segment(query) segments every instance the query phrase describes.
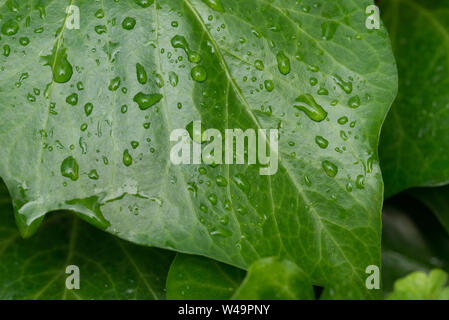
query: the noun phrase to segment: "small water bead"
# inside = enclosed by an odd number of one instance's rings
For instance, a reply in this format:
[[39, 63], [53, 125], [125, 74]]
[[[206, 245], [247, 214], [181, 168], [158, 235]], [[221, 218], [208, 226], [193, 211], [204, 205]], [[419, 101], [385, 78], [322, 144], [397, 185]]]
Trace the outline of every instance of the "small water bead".
[[133, 160], [130, 154], [128, 149], [125, 149], [125, 150], [123, 154], [123, 164], [128, 167], [132, 165], [133, 161]]
[[317, 85], [318, 81], [316, 78], [312, 77], [313, 78], [310, 78], [309, 82], [311, 86], [313, 86]]
[[120, 77], [116, 77], [111, 80], [110, 81], [108, 88], [111, 91], [116, 91], [120, 86], [121, 82]]
[[354, 109], [358, 108], [359, 107], [360, 107], [361, 102], [359, 96], [355, 96], [351, 98], [350, 98], [348, 102], [348, 106]]
[[70, 179], [74, 181], [78, 180], [79, 176], [79, 167], [77, 161], [71, 156], [69, 156], [62, 162], [61, 167], [61, 172], [62, 176]]
[[327, 141], [324, 137], [320, 136], [316, 136], [315, 141], [316, 143], [320, 148], [325, 149], [327, 148], [329, 144], [328, 139]]
[[223, 6], [220, 0], [202, 0], [205, 4], [209, 6], [212, 10], [222, 13], [226, 12], [225, 11]]
[[34, 88], [33, 91], [34, 94], [36, 95], [40, 95], [40, 90], [38, 88]]
[[97, 180], [99, 179], [99, 175], [97, 171], [98, 170], [93, 169], [95, 170], [91, 170], [88, 174], [88, 177], [93, 180]]
[[39, 27], [35, 29], [34, 28], [34, 33], [38, 34], [43, 33], [44, 29], [43, 27]]
[[325, 160], [326, 161], [322, 161], [322, 167], [326, 174], [330, 177], [334, 177], [336, 176], [338, 172], [338, 168], [336, 165], [329, 161]]
[[88, 126], [86, 123], [83, 123], [80, 128], [80, 130], [84, 132], [85, 131], [87, 130]]
[[197, 82], [201, 82], [199, 83], [206, 81], [207, 77], [207, 72], [205, 68], [199, 65], [192, 68], [191, 73], [192, 78]]
[[92, 103], [86, 103], [84, 107], [84, 109], [86, 116], [90, 116], [90, 115], [92, 112], [94, 107]]
[[356, 179], [356, 187], [359, 189], [364, 189], [365, 179], [366, 178], [362, 175], [358, 175]]
[[147, 94], [140, 92], [134, 96], [133, 101], [136, 102], [141, 110], [145, 110], [153, 106], [159, 102], [160, 102], [163, 97], [161, 94]]
[[23, 46], [27, 46], [30, 42], [29, 38], [25, 37], [21, 37], [19, 40], [19, 43]]
[[171, 39], [171, 44], [174, 48], [178, 48], [183, 49], [188, 57], [188, 60], [193, 63], [199, 63], [201, 60], [201, 56], [197, 53], [193, 51], [191, 51], [188, 43], [184, 36], [176, 35]]
[[320, 88], [317, 92], [318, 95], [328, 95], [329, 93], [327, 89], [325, 88]]
[[286, 75], [288, 75], [289, 74], [291, 70], [290, 61], [286, 55], [282, 52], [279, 52], [276, 57], [278, 65], [278, 68], [281, 74]]
[[345, 93], [350, 94], [351, 94], [353, 89], [351, 81], [345, 81], [340, 77], [337, 74], [336, 76], [335, 74], [334, 79], [337, 84]]
[[128, 108], [129, 107], [125, 104], [126, 105], [122, 105], [121, 108], [121, 113], [125, 114], [127, 112]]
[[12, 36], [16, 34], [19, 30], [19, 26], [17, 22], [13, 20], [8, 20], [3, 24], [1, 29], [1, 33], [7, 36]]
[[256, 69], [261, 71], [264, 70], [264, 65], [263, 61], [259, 60], [257, 60], [256, 59], [255, 64]]
[[161, 74], [156, 73], [155, 75], [155, 79], [156, 85], [160, 88], [162, 88], [163, 87], [165, 83], [163, 78]]
[[78, 90], [80, 91], [84, 90], [84, 86], [82, 82], [80, 80], [76, 85]]
[[95, 32], [100, 35], [107, 32], [107, 27], [104, 25], [98, 25], [96, 26], [95, 27]]
[[147, 82], [147, 74], [145, 68], [139, 63], [137, 63], [136, 66], [136, 71], [137, 79], [140, 84], [146, 84]]
[[309, 177], [308, 176], [304, 176], [304, 181], [307, 186], [311, 186], [312, 184], [312, 183]]
[[296, 99], [297, 105], [294, 105], [294, 107], [302, 111], [312, 120], [316, 122], [320, 122], [326, 119], [328, 113], [316, 102], [312, 95], [308, 94], [303, 94]]
[[204, 213], [208, 213], [208, 207], [204, 204], [200, 204], [200, 210]]
[[224, 187], [228, 185], [228, 183], [225, 177], [221, 176], [217, 176], [215, 180], [217, 185], [221, 187]]
[[180, 24], [176, 21], [173, 21], [172, 20], [171, 25], [173, 28], [177, 28], [179, 25]]
[[130, 17], [126, 17], [122, 22], [122, 28], [126, 30], [130, 30], [134, 29], [134, 28], [136, 24], [136, 20], [134, 18]]
[[143, 8], [147, 8], [151, 6], [154, 2], [154, 0], [134, 0], [136, 4]]
[[265, 88], [268, 92], [272, 92], [274, 89], [274, 84], [273, 80], [265, 80], [264, 82], [264, 86]]
[[103, 18], [104, 16], [104, 11], [101, 9], [97, 10], [95, 13], [95, 17], [99, 19]]
[[34, 102], [36, 101], [36, 97], [31, 94], [28, 94], [27, 96], [27, 100], [30, 102]]
[[169, 72], [169, 83], [170, 83], [172, 87], [176, 87], [178, 85], [179, 81], [178, 75], [174, 72], [173, 71]]
[[320, 71], [318, 70], [320, 70], [318, 66], [310, 65], [308, 65], [307, 68], [309, 71], [313, 72], [315, 73]]
[[78, 103], [78, 94], [76, 93], [74, 93], [70, 95], [66, 98], [66, 102], [71, 105], [74, 106]]
[[10, 55], [11, 50], [9, 45], [4, 45], [3, 48], [3, 54], [6, 58], [7, 57]]
[[182, 103], [178, 102], [180, 103], [177, 103], [177, 107], [180, 111], [181, 110], [183, 106]]
[[349, 117], [344, 116], [342, 117], [340, 117], [337, 121], [340, 125], [344, 125], [345, 124], [349, 121], [348, 118]]
[[131, 141], [131, 145], [133, 149], [137, 149], [139, 146], [139, 142], [137, 141]]

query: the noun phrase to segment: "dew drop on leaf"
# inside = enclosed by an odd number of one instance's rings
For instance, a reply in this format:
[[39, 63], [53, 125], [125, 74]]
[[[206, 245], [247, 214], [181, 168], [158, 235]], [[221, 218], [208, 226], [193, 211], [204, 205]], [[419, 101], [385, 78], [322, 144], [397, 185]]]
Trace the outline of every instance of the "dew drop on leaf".
[[16, 34], [19, 30], [19, 26], [17, 22], [11, 19], [11, 20], [6, 21], [2, 26], [1, 30], [2, 34], [6, 35], [7, 36], [12, 36]]
[[276, 57], [277, 58], [278, 68], [281, 74], [285, 75], [289, 74], [291, 70], [290, 61], [284, 52], [279, 52]]
[[128, 167], [132, 165], [133, 160], [130, 154], [128, 149], [126, 149], [123, 154], [123, 164]]
[[69, 156], [62, 162], [61, 167], [61, 172], [62, 176], [70, 179], [74, 181], [78, 180], [79, 176], [79, 167], [77, 161], [71, 156]]
[[296, 99], [297, 105], [294, 105], [294, 107], [304, 112], [310, 119], [314, 121], [319, 122], [323, 121], [327, 116], [327, 112], [316, 102], [312, 95], [308, 94], [305, 94], [301, 95]]
[[322, 162], [322, 167], [326, 174], [330, 177], [334, 177], [336, 176], [338, 172], [338, 168], [336, 165], [329, 161], [326, 160]]
[[134, 18], [130, 17], [126, 17], [122, 22], [122, 28], [126, 30], [130, 30], [134, 29], [134, 28], [136, 24], [136, 20]]
[[153, 106], [159, 102], [160, 102], [163, 97], [161, 94], [147, 94], [140, 92], [134, 96], [133, 101], [136, 102], [141, 110], [145, 110]]
[[317, 144], [320, 148], [325, 149], [327, 148], [329, 144], [328, 139], [327, 141], [324, 137], [320, 136], [317, 136], [315, 139], [316, 144]]
[[139, 63], [137, 63], [136, 66], [136, 71], [137, 79], [140, 84], [146, 84], [147, 82], [147, 74], [145, 68]]
[[197, 82], [202, 82], [206, 81], [207, 77], [207, 72], [205, 68], [201, 66], [198, 65], [198, 66], [193, 67], [191, 71], [191, 75], [194, 81], [195, 80]]

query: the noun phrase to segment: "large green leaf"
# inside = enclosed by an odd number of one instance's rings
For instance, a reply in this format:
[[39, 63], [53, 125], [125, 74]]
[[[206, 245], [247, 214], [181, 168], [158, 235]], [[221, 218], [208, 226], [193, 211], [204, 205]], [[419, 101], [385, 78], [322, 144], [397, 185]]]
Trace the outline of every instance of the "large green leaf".
[[[23, 235], [32, 234], [46, 212], [62, 209], [75, 211], [85, 219], [121, 237], [138, 243], [203, 255], [243, 268], [263, 256], [282, 256], [300, 265], [314, 283], [325, 287], [336, 297], [359, 297], [377, 295], [364, 289], [365, 266], [380, 263], [380, 210], [383, 190], [377, 155], [379, 129], [396, 92], [397, 76], [386, 29], [367, 30], [365, 9], [372, 1], [340, 0], [336, 1], [246, 0], [170, 0], [32, 1], [28, 4], [10, 0], [0, 8], [2, 31], [1, 47], [7, 48], [0, 58], [1, 71], [0, 122], [0, 172], [13, 196], [17, 222]], [[170, 133], [201, 119], [205, 128], [215, 128], [223, 133], [226, 128], [279, 129], [279, 170], [274, 176], [260, 176], [260, 165], [173, 165], [170, 161]], [[80, 30], [66, 28], [66, 7], [70, 4], [79, 6]]]
[[399, 71], [399, 93], [383, 128], [380, 146], [380, 154], [387, 196], [411, 187], [440, 185], [449, 182], [449, 113], [449, 2], [444, 0], [425, 1], [411, 0], [389, 0], [380, 2], [384, 20], [389, 29]]
[[401, 194], [386, 202], [383, 215], [382, 254], [383, 273], [382, 274], [384, 292], [391, 292], [395, 281], [414, 271], [421, 271], [428, 272], [435, 268], [439, 268], [449, 271], [449, 237], [438, 221], [429, 209], [416, 200], [407, 195]]
[[223, 300], [230, 299], [245, 277], [245, 273], [243, 270], [206, 258], [192, 255], [178, 254], [172, 264], [167, 277], [167, 299], [176, 300]]
[[315, 298], [314, 290], [310, 282], [300, 268], [295, 264], [290, 261], [273, 258], [264, 258], [255, 262], [249, 267], [247, 276], [234, 294], [232, 299], [241, 300], [311, 300]]
[[[165, 297], [165, 278], [173, 257], [172, 253], [156, 249], [140, 247], [104, 233], [70, 215], [62, 213], [53, 214], [46, 219], [41, 229], [33, 239], [22, 240], [15, 225], [10, 200], [5, 187], [1, 183], [0, 188], [0, 299], [160, 299]], [[65, 273], [68, 265], [77, 265], [80, 272], [80, 290], [66, 290], [66, 279], [71, 275]]]
[[428, 275], [423, 272], [415, 272], [410, 274], [406, 277], [395, 281], [394, 292], [386, 298], [390, 300], [449, 300], [449, 287], [446, 287], [448, 279], [448, 274], [442, 270], [436, 269], [431, 271]]
[[410, 190], [410, 194], [417, 198], [429, 208], [430, 208], [445, 229], [449, 234], [449, 186], [437, 188], [419, 188]]

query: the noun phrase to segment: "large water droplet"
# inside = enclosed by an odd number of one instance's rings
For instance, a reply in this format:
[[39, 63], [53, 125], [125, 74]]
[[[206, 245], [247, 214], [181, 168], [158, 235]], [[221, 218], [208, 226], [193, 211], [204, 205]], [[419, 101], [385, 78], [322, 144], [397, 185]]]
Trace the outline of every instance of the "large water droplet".
[[206, 4], [212, 9], [221, 13], [225, 12], [224, 8], [220, 0], [201, 0]]
[[285, 75], [289, 74], [291, 70], [290, 61], [286, 55], [285, 56], [284, 52], [279, 52], [276, 57], [277, 58], [278, 68], [281, 73], [281, 74]]
[[199, 65], [192, 68], [191, 73], [192, 79], [198, 82], [202, 82], [206, 81], [207, 77], [207, 72], [205, 68]]
[[131, 155], [130, 154], [128, 149], [126, 149], [123, 154], [123, 164], [128, 167], [132, 165], [133, 160]]
[[55, 46], [51, 55], [45, 56], [42, 58], [46, 61], [45, 65], [52, 67], [53, 80], [57, 83], [64, 83], [68, 82], [71, 78], [73, 73], [73, 69], [67, 58], [66, 49], [64, 48], [58, 48]]
[[146, 84], [147, 82], [147, 74], [145, 68], [139, 63], [136, 64], [136, 69], [137, 79], [140, 84]]
[[294, 107], [304, 112], [310, 119], [314, 121], [319, 122], [323, 121], [327, 116], [327, 112], [316, 102], [312, 95], [308, 94], [303, 94], [296, 99], [296, 102], [298, 102], [298, 105], [294, 105]]
[[327, 175], [331, 177], [335, 177], [336, 176], [338, 172], [338, 168], [336, 165], [329, 161], [326, 160], [322, 162], [322, 167]]
[[61, 167], [61, 172], [62, 176], [63, 176], [70, 179], [74, 181], [78, 180], [79, 176], [79, 167], [77, 161], [71, 156], [69, 156], [62, 162]]
[[327, 141], [324, 137], [320, 136], [317, 136], [315, 139], [316, 144], [317, 144], [320, 148], [325, 149], [327, 148], [329, 144], [328, 139]]
[[122, 25], [123, 29], [128, 30], [133, 30], [136, 24], [136, 20], [134, 18], [130, 17], [126, 17], [122, 22]]
[[7, 36], [11, 36], [17, 34], [17, 33], [19, 30], [19, 26], [17, 22], [13, 20], [7, 20], [3, 25], [1, 29], [2, 34], [6, 35]]
[[147, 94], [140, 92], [134, 96], [133, 101], [136, 102], [141, 110], [145, 110], [153, 106], [159, 102], [160, 102], [163, 97], [161, 94]]

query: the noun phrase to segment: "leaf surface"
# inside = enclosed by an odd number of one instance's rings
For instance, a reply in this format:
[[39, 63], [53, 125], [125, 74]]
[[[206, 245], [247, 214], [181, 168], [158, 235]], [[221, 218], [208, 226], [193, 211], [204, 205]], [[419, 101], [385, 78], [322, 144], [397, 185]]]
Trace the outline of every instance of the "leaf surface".
[[245, 277], [245, 271], [207, 258], [197, 256], [181, 254], [177, 254], [170, 268], [167, 278], [167, 299], [172, 300], [225, 300], [230, 299]]
[[449, 182], [449, 116], [449, 42], [449, 3], [443, 0], [429, 1], [405, 0], [380, 1], [384, 20], [389, 30], [399, 70], [399, 93], [383, 127], [380, 146], [380, 152], [386, 195], [389, 196], [412, 187], [441, 185]]
[[[0, 7], [2, 30], [1, 48], [8, 47], [1, 56], [0, 147], [4, 155], [0, 160], [0, 174], [6, 182], [14, 200], [16, 220], [23, 235], [30, 236], [36, 229], [46, 212], [63, 209], [76, 212], [86, 220], [120, 237], [137, 243], [202, 255], [243, 268], [262, 257], [280, 256], [299, 264], [314, 283], [326, 287], [336, 298], [377, 296], [364, 288], [365, 266], [380, 263], [380, 215], [383, 189], [377, 154], [379, 130], [396, 92], [397, 76], [386, 29], [368, 30], [365, 26], [368, 0], [306, 1], [224, 0], [220, 1], [172, 0], [31, 1], [29, 5], [12, 0]], [[193, 120], [201, 120], [204, 128], [227, 129], [279, 129], [279, 169], [273, 176], [260, 175], [260, 165], [173, 165], [170, 159], [170, 135], [173, 130], [188, 128]], [[80, 13], [80, 29], [76, 29], [76, 19], [65, 15], [68, 5], [77, 5]]]
[[255, 262], [249, 267], [247, 275], [241, 285], [234, 294], [232, 299], [239, 300], [313, 300], [315, 297], [312, 285], [307, 277], [299, 267], [290, 261], [276, 258], [265, 258]]
[[[165, 278], [173, 257], [172, 253], [158, 249], [140, 247], [104, 233], [87, 224], [74, 216], [62, 213], [53, 214], [46, 219], [36, 236], [26, 240], [22, 239], [14, 223], [10, 199], [5, 187], [0, 184], [0, 299], [81, 299], [85, 300], [94, 299], [98, 300], [105, 299], [163, 299], [165, 295]], [[80, 290], [70, 290], [66, 289], [66, 280], [71, 274], [66, 274], [66, 267], [75, 264], [80, 270]]]

